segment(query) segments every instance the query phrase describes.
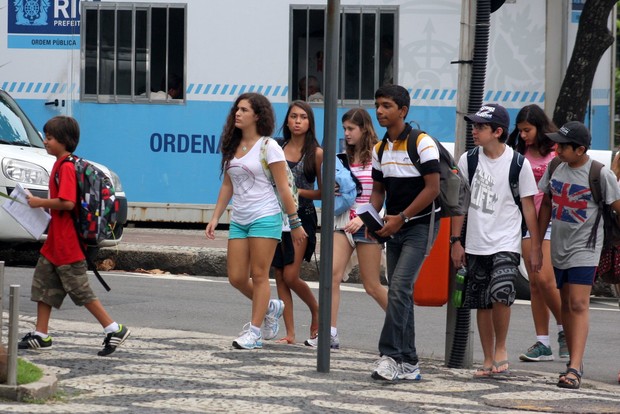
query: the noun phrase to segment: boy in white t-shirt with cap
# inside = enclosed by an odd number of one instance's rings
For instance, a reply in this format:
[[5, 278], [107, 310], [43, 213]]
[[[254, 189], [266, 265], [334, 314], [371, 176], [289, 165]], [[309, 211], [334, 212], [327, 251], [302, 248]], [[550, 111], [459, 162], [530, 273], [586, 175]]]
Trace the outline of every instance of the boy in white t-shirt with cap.
[[[533, 197], [538, 191], [532, 170], [527, 159], [523, 159], [523, 164], [519, 174], [519, 194], [522, 206], [522, 214], [514, 200], [509, 181], [509, 173], [514, 151], [505, 144], [508, 134], [509, 116], [505, 108], [497, 104], [486, 104], [476, 113], [465, 116], [466, 121], [471, 122], [474, 142], [479, 147], [472, 150], [471, 155], [477, 153], [478, 162], [471, 181], [471, 199], [467, 214], [466, 239], [464, 245], [460, 237], [463, 224], [463, 217], [453, 217], [451, 229], [451, 255], [453, 263], [457, 268], [463, 265], [469, 267], [463, 308], [477, 309], [477, 324], [484, 356], [483, 366], [474, 372], [474, 377], [484, 377], [508, 372], [509, 367], [506, 342], [510, 318], [510, 307], [517, 296], [514, 285], [520, 260], [523, 216], [532, 237], [531, 269], [538, 272], [542, 262], [541, 244]], [[461, 156], [458, 165], [460, 171], [468, 171], [468, 152]]]
[[[558, 132], [546, 134], [552, 140], [558, 144], [556, 151], [558, 157], [562, 162], [551, 172], [549, 167], [538, 184], [544, 195], [539, 213], [539, 223], [547, 223], [552, 219], [551, 259], [555, 274], [557, 286], [560, 290], [562, 319], [570, 355], [566, 372], [561, 374], [557, 386], [563, 388], [576, 389], [580, 388], [583, 371], [582, 363], [589, 326], [589, 299], [601, 253], [604, 235], [603, 220], [599, 218], [599, 207], [593, 198], [589, 182], [590, 169], [593, 162], [586, 153], [591, 143], [591, 134], [583, 122], [571, 121], [563, 125]], [[613, 172], [603, 165], [600, 174], [601, 195], [604, 202], [620, 215], [620, 188]], [[593, 231], [598, 220], [598, 227]]]

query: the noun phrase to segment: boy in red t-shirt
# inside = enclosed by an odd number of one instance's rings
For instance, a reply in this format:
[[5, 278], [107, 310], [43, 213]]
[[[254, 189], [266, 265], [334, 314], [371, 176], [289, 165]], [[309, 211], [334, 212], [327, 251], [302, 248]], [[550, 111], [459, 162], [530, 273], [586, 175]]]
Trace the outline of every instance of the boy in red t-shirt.
[[89, 285], [86, 260], [75, 228], [73, 211], [77, 200], [77, 181], [74, 164], [70, 162], [63, 162], [75, 149], [79, 141], [79, 125], [75, 119], [65, 116], [55, 116], [44, 125], [44, 144], [47, 152], [57, 158], [50, 175], [49, 190], [50, 199], [28, 196], [28, 204], [33, 208], [42, 207], [50, 210], [51, 216], [47, 239], [44, 244], [34, 273], [31, 291], [31, 300], [37, 303], [37, 319], [35, 331], [24, 336], [18, 345], [18, 349], [52, 349], [52, 338], [48, 334], [48, 326], [51, 315], [52, 307], [59, 309], [67, 293], [76, 305], [85, 307], [97, 319], [104, 329], [106, 336], [103, 343], [104, 347], [97, 355], [104, 356], [111, 354], [131, 335], [127, 327], [112, 320]]

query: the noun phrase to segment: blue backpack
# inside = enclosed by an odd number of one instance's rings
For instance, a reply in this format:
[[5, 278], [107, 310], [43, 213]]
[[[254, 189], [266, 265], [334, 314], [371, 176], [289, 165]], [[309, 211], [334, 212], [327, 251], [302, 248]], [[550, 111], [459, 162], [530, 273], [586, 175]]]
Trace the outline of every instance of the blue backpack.
[[[338, 154], [336, 160], [335, 181], [339, 188], [338, 195], [335, 196], [334, 210], [334, 214], [338, 216], [351, 209], [355, 203], [355, 200], [358, 194], [358, 188], [356, 182], [360, 183], [354, 176], [348, 168], [348, 161], [346, 165], [341, 161], [341, 155], [344, 155], [346, 161], [346, 154]], [[360, 195], [361, 193], [361, 182], [360, 184]]]

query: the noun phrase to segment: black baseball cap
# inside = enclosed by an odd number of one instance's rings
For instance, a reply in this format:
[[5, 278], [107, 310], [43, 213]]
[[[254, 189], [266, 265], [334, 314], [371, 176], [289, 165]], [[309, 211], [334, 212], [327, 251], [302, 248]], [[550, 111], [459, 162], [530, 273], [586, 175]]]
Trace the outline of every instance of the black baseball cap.
[[475, 114], [471, 114], [464, 116], [465, 120], [474, 123], [481, 123], [485, 124], [494, 123], [506, 129], [509, 128], [510, 120], [507, 110], [502, 106], [498, 104], [484, 104]]
[[591, 134], [587, 127], [582, 123], [578, 121], [569, 121], [562, 126], [557, 132], [545, 134], [552, 140], [557, 143], [574, 143], [589, 149], [591, 143]]

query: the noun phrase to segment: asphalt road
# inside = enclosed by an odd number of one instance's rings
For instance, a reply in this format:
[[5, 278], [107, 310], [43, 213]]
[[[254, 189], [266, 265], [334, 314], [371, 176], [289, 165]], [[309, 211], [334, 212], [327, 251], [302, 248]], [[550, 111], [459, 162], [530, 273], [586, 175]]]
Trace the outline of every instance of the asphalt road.
[[[103, 275], [113, 290], [107, 293], [92, 276], [92, 285], [104, 305], [113, 318], [130, 326], [191, 331], [229, 335], [233, 339], [250, 317], [250, 302], [227, 283], [227, 279], [216, 277], [193, 277], [169, 275], [158, 276], [111, 272]], [[615, 385], [620, 364], [617, 345], [620, 338], [620, 313], [617, 300], [592, 298], [590, 319], [591, 323], [585, 358], [585, 377]], [[347, 284], [343, 290], [339, 322], [340, 346], [376, 352], [378, 337], [383, 323], [383, 313], [370, 297], [366, 295], [360, 285]], [[509, 358], [514, 368], [554, 373], [564, 369], [565, 360], [539, 363], [526, 363], [518, 361], [518, 356], [536, 341], [528, 302], [518, 301], [513, 307], [509, 338]], [[420, 356], [444, 360], [445, 356], [446, 307], [415, 307], [416, 342]], [[20, 314], [25, 315], [36, 315], [36, 305], [29, 299], [32, 268], [6, 267], [5, 274], [3, 309], [8, 312], [9, 285], [20, 284]], [[95, 322], [86, 310], [77, 307], [67, 298], [63, 308], [53, 312], [51, 328], [53, 333], [53, 319]], [[309, 331], [310, 316], [305, 305], [297, 299], [295, 305], [297, 341], [302, 343]], [[475, 326], [475, 313], [472, 313], [472, 329], [474, 333], [474, 361], [481, 361], [482, 354]], [[557, 353], [556, 330], [552, 325], [551, 330], [553, 351]], [[318, 297], [318, 283], [309, 283]], [[272, 289], [272, 297], [276, 297], [275, 284]], [[285, 334], [282, 321], [280, 337]]]

